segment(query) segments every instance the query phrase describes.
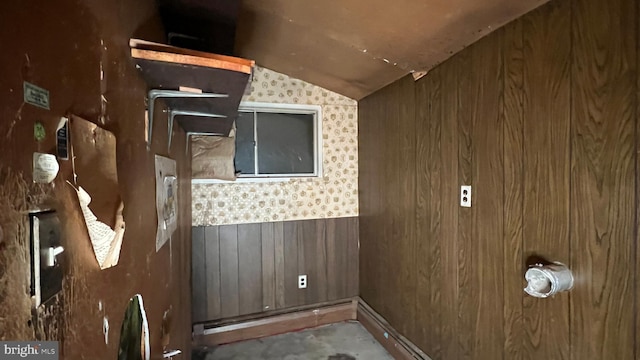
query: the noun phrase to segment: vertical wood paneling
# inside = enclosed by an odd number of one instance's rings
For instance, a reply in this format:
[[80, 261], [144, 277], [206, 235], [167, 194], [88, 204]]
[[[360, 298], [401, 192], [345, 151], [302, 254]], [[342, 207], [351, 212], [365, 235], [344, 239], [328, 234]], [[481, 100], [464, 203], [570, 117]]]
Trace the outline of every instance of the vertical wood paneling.
[[501, 104], [501, 40], [499, 36], [492, 36], [484, 39], [470, 47], [466, 53], [459, 57], [464, 69], [458, 81], [458, 91], [459, 111], [458, 116], [459, 154], [459, 185], [472, 185], [472, 208], [460, 208], [458, 225], [459, 239], [458, 250], [459, 298], [457, 335], [460, 346], [458, 358], [476, 359], [491, 354], [501, 354], [503, 344], [502, 269], [494, 264], [501, 261], [502, 249], [502, 217], [494, 214], [501, 214], [503, 201], [502, 126], [498, 110]]
[[284, 279], [284, 291], [285, 307], [297, 306], [299, 304], [297, 283], [298, 277], [298, 221], [284, 222], [284, 262], [285, 266]]
[[[328, 298], [328, 289], [330, 286], [327, 276], [327, 250], [326, 227], [326, 221], [318, 221], [314, 223], [315, 231], [315, 249], [310, 249], [314, 252], [307, 257], [313, 260], [315, 257], [315, 268], [314, 285], [317, 290], [317, 302], [325, 302]], [[357, 253], [349, 258], [353, 260], [358, 258], [358, 253]], [[349, 274], [354, 269], [349, 269]], [[353, 219], [357, 221], [357, 217]]]
[[[435, 359], [636, 359], [640, 350], [639, 281], [640, 253], [637, 246], [640, 168], [638, 160], [638, 63], [640, 5], [634, 0], [558, 0], [549, 3], [488, 36], [445, 61], [416, 83], [413, 94], [402, 91], [405, 78], [393, 83], [359, 102], [360, 166], [368, 178], [360, 180], [361, 272], [361, 296], [391, 323]], [[526, 266], [541, 259], [569, 264], [576, 279], [574, 290], [546, 299], [535, 299], [523, 293]], [[399, 156], [408, 152], [415, 154], [415, 185], [405, 183], [402, 174], [408, 167]], [[473, 185], [472, 209], [458, 206], [459, 185]], [[415, 129], [416, 143], [407, 142], [406, 129]], [[416, 212], [415, 222], [406, 222], [412, 210], [404, 206], [411, 203]], [[414, 199], [406, 199], [414, 185]], [[401, 240], [411, 239], [414, 230], [414, 245]], [[397, 281], [387, 274], [400, 274]], [[406, 254], [414, 248], [416, 257]]]
[[192, 232], [192, 273], [192, 321], [197, 322], [202, 321], [207, 319], [206, 308], [206, 285], [205, 252], [205, 237], [204, 235], [205, 227], [193, 227]]
[[335, 298], [331, 298], [328, 300], [333, 300], [347, 297], [347, 277], [338, 269], [343, 269], [347, 267], [348, 246], [348, 242], [347, 238], [348, 234], [348, 227], [346, 222], [341, 219], [327, 219], [327, 223], [334, 223], [333, 239], [328, 241], [333, 243], [335, 255], [333, 264], [329, 263], [328, 266], [332, 266], [336, 269], [333, 272], [333, 276], [328, 279], [334, 286], [336, 290], [335, 294]]
[[[403, 328], [408, 316], [401, 316], [395, 309], [400, 303], [403, 295], [400, 291], [401, 281], [398, 281], [399, 266], [402, 259], [398, 256], [398, 245], [399, 209], [398, 196], [401, 190], [398, 184], [398, 160], [400, 135], [398, 131], [398, 103], [404, 100], [398, 96], [399, 90], [399, 81], [388, 86], [388, 98], [381, 102], [383, 118], [381, 125], [383, 135], [382, 175], [380, 193], [383, 197], [381, 213], [383, 217], [381, 224], [382, 228], [382, 235], [386, 241], [382, 241], [379, 250], [388, 255], [381, 258], [387, 260], [386, 265], [383, 261], [380, 265], [386, 270], [381, 273], [381, 282], [388, 290], [383, 291], [381, 314], [394, 324], [398, 329]], [[403, 294], [409, 296], [411, 294]]]
[[221, 284], [220, 271], [221, 267], [220, 258], [220, 245], [218, 228], [210, 227], [204, 227], [204, 234], [205, 244], [203, 253], [205, 261], [206, 279], [206, 318], [202, 320], [221, 317]]
[[[388, 254], [387, 250], [389, 246], [385, 231], [387, 219], [387, 209], [385, 205], [387, 201], [387, 195], [383, 188], [386, 184], [386, 175], [384, 170], [384, 153], [388, 147], [386, 138], [381, 139], [377, 136], [374, 136], [373, 142], [377, 144], [379, 154], [378, 159], [382, 159], [383, 161], [372, 161], [375, 172], [372, 178], [374, 182], [373, 187], [368, 196], [373, 205], [373, 229], [371, 241], [371, 251], [374, 255], [373, 266], [376, 271], [372, 274], [363, 274], [363, 276], [369, 276], [376, 285], [376, 291], [372, 301], [380, 312], [386, 311], [386, 299], [382, 294], [393, 290], [388, 287], [390, 269], [388, 256], [383, 256], [380, 254]], [[373, 94], [371, 101], [373, 117], [372, 126], [374, 133], [384, 133], [386, 130], [386, 93]]]
[[438, 194], [442, 191], [440, 179], [440, 174], [442, 163], [442, 154], [440, 150], [441, 112], [441, 100], [440, 87], [441, 73], [440, 69], [435, 69], [425, 81], [418, 82], [416, 89], [415, 103], [425, 105], [416, 107], [416, 251], [417, 258], [416, 265], [417, 274], [416, 299], [424, 299], [414, 303], [416, 310], [416, 327], [415, 342], [419, 347], [432, 349], [430, 356], [434, 358], [442, 358], [441, 350], [442, 328], [439, 304], [441, 287], [439, 283], [442, 277], [440, 257], [440, 218], [441, 208]]
[[[193, 228], [194, 270], [192, 286], [194, 293], [192, 304], [194, 316], [194, 322], [203, 322], [302, 305], [308, 305], [358, 296], [359, 274], [359, 220], [356, 216], [348, 218], [322, 219], [284, 222], [215, 226]], [[307, 274], [307, 289], [298, 289], [298, 274]]]
[[[570, 93], [570, 74], [569, 69], [571, 48], [570, 35], [570, 4], [567, 0], [549, 3], [544, 9], [537, 10], [524, 19], [523, 27], [524, 39], [524, 96], [523, 100], [524, 132], [524, 148], [523, 247], [525, 256], [539, 256], [552, 261], [558, 261], [569, 264], [569, 177], [570, 155], [569, 145]], [[525, 352], [532, 358], [548, 358], [567, 359], [569, 355], [569, 294], [563, 294], [543, 301], [527, 296], [524, 299]]]
[[[347, 281], [347, 290], [346, 297], [354, 297], [359, 295], [359, 223], [357, 217], [345, 219], [348, 227], [348, 233], [346, 239], [348, 245], [346, 263], [345, 265]], [[318, 224], [325, 224], [322, 222], [318, 222]], [[324, 301], [324, 299], [317, 299], [320, 301]], [[318, 236], [318, 240], [322, 237]]]
[[478, 359], [490, 354], [496, 354], [495, 358], [499, 358], [503, 348], [504, 337], [503, 326], [503, 270], [496, 262], [502, 262], [503, 243], [501, 242], [503, 227], [503, 204], [503, 128], [499, 110], [502, 105], [502, 46], [501, 32], [498, 31], [491, 36], [483, 39], [471, 48], [473, 69], [482, 69], [472, 71], [473, 94], [465, 94], [474, 104], [473, 112], [472, 139], [473, 159], [472, 164], [472, 217], [473, 250], [471, 255], [473, 266], [471, 270], [476, 309], [472, 310], [475, 318], [472, 329], [474, 336], [474, 345], [472, 351], [472, 359]]
[[399, 305], [407, 310], [409, 315], [398, 330], [411, 339], [416, 339], [415, 309], [416, 275], [415, 271], [416, 261], [416, 236], [415, 232], [416, 210], [416, 168], [415, 164], [416, 160], [415, 147], [416, 143], [415, 104], [415, 82], [411, 76], [407, 76], [399, 82], [398, 96], [399, 110], [397, 131], [399, 135], [399, 142], [397, 158], [398, 170], [397, 169], [399, 194], [396, 202], [399, 206], [397, 215], [398, 229], [397, 241], [398, 255], [397, 261], [400, 268], [400, 294], [411, 294], [408, 296], [400, 296]]
[[220, 288], [221, 306], [221, 317], [232, 317], [240, 314], [239, 301], [238, 264], [238, 225], [224, 225], [219, 227], [220, 253], [220, 271], [221, 284]]
[[[306, 223], [302, 221], [296, 221], [297, 233], [296, 231], [297, 247], [298, 256], [297, 259], [297, 271], [295, 272], [296, 276], [301, 275], [305, 275], [307, 271], [305, 264], [305, 251], [306, 245], [304, 240], [308, 238], [304, 224]], [[309, 294], [310, 290], [307, 285], [307, 289], [303, 290], [301, 289], [297, 289], [297, 296], [298, 298], [297, 303], [300, 305], [306, 303], [306, 299]], [[307, 284], [308, 286], [309, 277], [307, 277]]]
[[628, 0], [574, 1], [572, 22], [573, 46], [571, 129], [572, 146], [571, 201], [571, 264], [576, 274], [576, 286], [572, 294], [571, 313], [571, 359], [597, 358], [628, 359], [634, 356], [633, 318], [630, 313], [634, 300], [634, 274], [630, 271], [633, 260], [634, 237], [635, 149], [635, 126], [636, 116], [634, 102], [636, 98], [636, 3]]
[[301, 241], [304, 263], [299, 263], [299, 268], [300, 274], [307, 274], [307, 289], [300, 292], [300, 296], [302, 296], [302, 303], [317, 303], [320, 297], [318, 289], [318, 275], [316, 251], [318, 242], [321, 242], [316, 236], [316, 226], [315, 222], [303, 221], [300, 225], [299, 237]]
[[275, 292], [276, 308], [278, 309], [286, 307], [285, 294], [285, 266], [284, 243], [284, 222], [278, 222], [273, 224], [274, 230], [275, 258]]
[[523, 110], [523, 87], [524, 75], [523, 62], [524, 58], [523, 49], [523, 21], [519, 20], [507, 25], [503, 32], [503, 57], [504, 65], [503, 70], [504, 90], [502, 111], [504, 146], [504, 246], [503, 254], [504, 260], [503, 266], [504, 286], [503, 290], [504, 306], [504, 359], [517, 360], [523, 359], [523, 348], [524, 330], [522, 300], [522, 271], [524, 267], [523, 250], [523, 181], [524, 168], [523, 153], [523, 131], [524, 127]]
[[261, 231], [262, 283], [262, 309], [266, 311], [276, 309], [276, 254], [274, 230], [274, 223], [260, 223]]
[[334, 281], [339, 277], [337, 268], [338, 260], [338, 255], [339, 257], [336, 241], [336, 222], [332, 219], [327, 219], [326, 224], [325, 238], [327, 258], [327, 265], [326, 270], [328, 283], [332, 284], [327, 293], [327, 300], [333, 300], [339, 298], [338, 292], [339, 282]]
[[262, 311], [263, 291], [261, 228], [260, 224], [243, 224], [238, 226], [238, 270], [239, 292], [239, 311], [241, 315], [246, 314], [254, 313]]
[[[473, 327], [478, 305], [477, 289], [473, 281], [473, 263], [474, 239], [472, 234], [473, 218], [472, 208], [460, 208], [458, 219], [458, 245], [457, 250], [458, 278], [457, 331], [458, 348], [458, 359], [472, 359], [474, 339]], [[459, 64], [457, 103], [458, 111], [457, 117], [458, 143], [458, 185], [473, 185], [472, 171], [473, 151], [472, 146], [473, 124], [473, 104], [471, 100], [477, 101], [473, 85], [470, 79], [473, 65], [470, 50], [457, 55]]]
[[[358, 186], [359, 192], [358, 199], [360, 208], [359, 215], [359, 222], [362, 226], [360, 230], [362, 236], [361, 241], [359, 265], [359, 276], [368, 278], [361, 282], [359, 287], [360, 295], [369, 298], [373, 298], [377, 288], [377, 282], [373, 279], [377, 273], [374, 263], [376, 258], [373, 247], [376, 242], [374, 239], [374, 231], [375, 223], [373, 220], [373, 211], [377, 209], [373, 202], [373, 197], [368, 194], [375, 192], [375, 183], [374, 178], [379, 172], [374, 167], [374, 163], [370, 161], [358, 164]], [[371, 106], [362, 107], [358, 115], [365, 116], [371, 120], [366, 126], [358, 127], [358, 154], [366, 154], [375, 151], [373, 146], [374, 140], [373, 131], [377, 122], [374, 116], [371, 116]]]
[[[440, 287], [440, 303], [435, 305], [440, 314], [440, 335], [442, 351], [441, 359], [457, 359], [459, 350], [458, 343], [458, 324], [456, 320], [458, 315], [459, 279], [457, 258], [458, 254], [459, 234], [458, 230], [459, 218], [458, 204], [460, 185], [455, 179], [459, 179], [459, 167], [457, 125], [458, 113], [458, 93], [457, 86], [459, 79], [458, 66], [461, 61], [457, 55], [451, 61], [452, 66], [440, 68], [441, 76], [440, 86], [441, 108], [441, 143], [442, 173], [440, 179], [442, 186], [442, 191], [438, 193], [432, 192], [431, 197], [438, 197], [442, 208], [442, 220], [440, 228], [440, 239], [437, 238], [437, 234], [433, 237], [434, 241], [440, 241], [442, 254], [441, 261], [442, 275], [440, 279], [434, 282], [433, 287]], [[432, 199], [429, 203], [436, 204], [437, 200]], [[416, 299], [418, 304], [423, 299]]]
[[637, 119], [640, 114], [640, 19], [640, 5], [637, 4], [635, 9], [636, 21], [636, 64], [635, 68], [636, 74], [636, 95], [635, 114], [634, 118], [635, 122], [635, 153], [636, 151], [635, 162], [635, 226], [633, 238], [634, 248], [633, 252], [635, 256], [634, 263], [633, 274], [635, 274], [634, 287], [634, 310], [635, 332], [635, 348], [634, 359], [640, 358], [640, 316], [637, 311], [640, 310], [640, 276], [637, 276], [640, 265], [640, 246], [638, 245], [640, 240], [640, 156], [637, 155], [640, 150], [640, 121]]
[[[427, 253], [420, 253], [416, 260], [419, 265], [425, 258], [428, 266], [426, 270], [427, 280], [431, 284], [429, 293], [428, 302], [435, 305], [430, 309], [433, 328], [429, 337], [432, 344], [441, 344], [442, 335], [442, 325], [441, 309], [438, 305], [441, 299], [443, 287], [439, 284], [445, 276], [442, 270], [441, 251], [443, 244], [443, 235], [441, 231], [442, 211], [442, 203], [440, 195], [444, 190], [442, 181], [443, 157], [453, 158], [452, 154], [445, 154], [441, 151], [442, 141], [442, 114], [441, 77], [439, 73], [433, 74], [434, 85], [431, 90], [429, 99], [428, 156], [422, 159], [426, 160], [430, 177], [428, 192], [427, 212], [428, 216], [428, 228], [424, 231], [416, 234], [418, 241], [428, 239]], [[433, 351], [435, 357], [441, 357], [440, 346], [435, 346]], [[419, 303], [416, 299], [416, 315], [420, 313]], [[419, 324], [423, 327], [429, 327], [430, 322]]]
[[[387, 261], [387, 256], [381, 256], [386, 250], [387, 243], [384, 239], [384, 228], [385, 216], [382, 205], [386, 202], [382, 187], [384, 183], [384, 174], [382, 161], [368, 161], [371, 170], [371, 187], [365, 195], [359, 192], [359, 199], [366, 197], [371, 204], [371, 209], [363, 211], [370, 216], [369, 226], [362, 228], [369, 231], [370, 235], [361, 239], [361, 253], [365, 248], [373, 256], [369, 259], [361, 258], [365, 261], [371, 262], [370, 268], [374, 269], [370, 273], [360, 272], [360, 288], [365, 289], [371, 286], [372, 294], [370, 305], [381, 311], [384, 307], [384, 296], [378, 296], [388, 290], [385, 276], [388, 272]], [[372, 120], [370, 125], [372, 137], [372, 153], [379, 153], [378, 158], [382, 158], [381, 152], [384, 151], [383, 142], [376, 134], [383, 131], [384, 117], [376, 115], [380, 108], [384, 94], [378, 93], [366, 99], [370, 101], [369, 109], [374, 116], [368, 117]], [[364, 277], [368, 281], [362, 281]]]

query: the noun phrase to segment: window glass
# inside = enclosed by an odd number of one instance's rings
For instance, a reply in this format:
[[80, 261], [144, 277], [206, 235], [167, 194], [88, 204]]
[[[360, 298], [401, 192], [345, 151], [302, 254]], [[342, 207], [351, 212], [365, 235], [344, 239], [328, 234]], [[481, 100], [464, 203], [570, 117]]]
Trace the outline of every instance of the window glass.
[[246, 102], [241, 104], [236, 124], [236, 149], [234, 163], [237, 176], [248, 181], [252, 178], [270, 178], [274, 179], [296, 177], [321, 176], [321, 145], [320, 141], [321, 131], [321, 110], [319, 106], [291, 104], [279, 104]]
[[299, 114], [259, 112], [257, 116], [257, 141], [258, 173], [263, 174], [313, 174], [315, 166], [314, 161], [314, 114]]
[[240, 174], [247, 174], [252, 175], [255, 171], [254, 127], [254, 112], [240, 112], [236, 122], [236, 144], [235, 167], [236, 172], [240, 172]]

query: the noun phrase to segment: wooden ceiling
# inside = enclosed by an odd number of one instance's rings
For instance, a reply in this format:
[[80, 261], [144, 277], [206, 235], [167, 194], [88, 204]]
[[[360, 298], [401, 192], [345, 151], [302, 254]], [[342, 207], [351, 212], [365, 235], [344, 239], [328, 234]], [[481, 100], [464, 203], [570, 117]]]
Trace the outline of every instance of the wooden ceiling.
[[[241, 0], [237, 15], [234, 55], [252, 59], [259, 65], [320, 86], [355, 99], [360, 99], [411, 72], [427, 71], [465, 47], [499, 27], [546, 2], [547, 0], [366, 0], [331, 0], [313, 1], [291, 0]], [[179, 4], [200, 7], [212, 6], [206, 4], [225, 2], [221, 0], [176, 0]]]

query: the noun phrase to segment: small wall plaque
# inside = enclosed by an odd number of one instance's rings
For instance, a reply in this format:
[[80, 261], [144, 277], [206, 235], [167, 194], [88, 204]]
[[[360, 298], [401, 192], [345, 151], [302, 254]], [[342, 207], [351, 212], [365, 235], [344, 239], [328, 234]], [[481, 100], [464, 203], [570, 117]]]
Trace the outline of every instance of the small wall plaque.
[[24, 102], [50, 111], [49, 91], [32, 84], [25, 81], [23, 82], [24, 98]]
[[64, 160], [68, 160], [69, 156], [68, 151], [69, 138], [68, 131], [68, 118], [62, 117], [57, 128], [56, 135], [56, 144], [57, 154], [58, 158]]

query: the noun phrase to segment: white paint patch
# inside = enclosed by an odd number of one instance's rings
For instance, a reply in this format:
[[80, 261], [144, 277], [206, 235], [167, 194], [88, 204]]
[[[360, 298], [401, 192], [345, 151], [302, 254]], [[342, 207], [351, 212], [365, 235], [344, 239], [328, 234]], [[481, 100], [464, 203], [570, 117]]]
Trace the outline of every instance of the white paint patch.
[[104, 44], [103, 39], [100, 39], [100, 43], [101, 57], [99, 65], [100, 79], [101, 104], [101, 113], [99, 119], [101, 124], [105, 124], [106, 120], [107, 101], [104, 95], [107, 90], [107, 81], [105, 73], [104, 63], [108, 64], [108, 60], [106, 54], [107, 48]]
[[59, 165], [55, 156], [51, 154], [46, 154], [34, 152], [33, 155], [33, 181], [36, 183], [43, 183], [41, 184], [49, 183], [53, 181], [57, 175], [59, 170]]
[[105, 344], [108, 345], [109, 326], [108, 318], [106, 317], [107, 316], [103, 317], [103, 332], [105, 340]]
[[182, 353], [181, 350], [168, 350], [163, 353], [163, 358], [167, 358], [171, 359], [174, 356], [176, 356]]

